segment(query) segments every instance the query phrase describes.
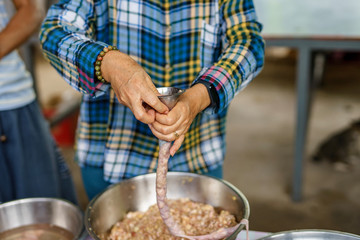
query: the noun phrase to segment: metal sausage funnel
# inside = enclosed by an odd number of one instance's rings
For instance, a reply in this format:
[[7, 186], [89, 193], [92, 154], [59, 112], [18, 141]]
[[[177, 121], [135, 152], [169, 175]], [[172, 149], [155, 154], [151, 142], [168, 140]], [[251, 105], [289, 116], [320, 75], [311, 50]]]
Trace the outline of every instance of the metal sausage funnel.
[[158, 90], [158, 91], [161, 95], [157, 97], [160, 99], [161, 103], [162, 101], [170, 110], [174, 107], [178, 100], [181, 94], [185, 92], [185, 90], [173, 87], [161, 87], [156, 89]]

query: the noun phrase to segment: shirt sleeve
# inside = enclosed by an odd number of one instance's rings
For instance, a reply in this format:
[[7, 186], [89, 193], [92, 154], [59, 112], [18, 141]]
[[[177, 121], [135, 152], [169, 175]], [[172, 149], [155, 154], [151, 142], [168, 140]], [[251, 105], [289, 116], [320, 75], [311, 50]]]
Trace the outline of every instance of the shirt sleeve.
[[223, 42], [223, 51], [218, 60], [210, 67], [201, 71], [194, 83], [201, 81], [206, 81], [214, 85], [219, 98], [219, 106], [215, 107], [209, 107], [204, 111], [209, 114], [220, 112], [226, 108], [237, 93], [247, 86], [251, 81], [261, 70], [264, 63], [264, 41], [260, 34], [262, 26], [258, 21], [252, 0], [222, 0], [219, 4], [220, 13], [222, 18], [222, 27], [225, 37], [225, 45]]
[[94, 6], [94, 1], [86, 0], [74, 0], [70, 1], [66, 0], [60, 0], [57, 4], [53, 5], [49, 10], [46, 17], [43, 22], [40, 31], [40, 40], [45, 57], [49, 60], [51, 64], [66, 81], [75, 89], [85, 94], [96, 96], [104, 94], [109, 88], [109, 84], [104, 84], [96, 79], [94, 71], [94, 65], [98, 55], [107, 44], [95, 40], [96, 29], [95, 24], [98, 20], [93, 8], [97, 7], [105, 11], [106, 7]]

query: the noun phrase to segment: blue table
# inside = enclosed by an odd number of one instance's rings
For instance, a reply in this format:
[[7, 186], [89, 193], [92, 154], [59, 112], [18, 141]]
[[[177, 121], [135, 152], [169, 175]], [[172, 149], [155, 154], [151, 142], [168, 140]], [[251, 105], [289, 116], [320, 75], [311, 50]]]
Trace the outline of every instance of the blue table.
[[296, 112], [295, 144], [292, 197], [294, 201], [301, 201], [302, 197], [302, 188], [303, 162], [305, 158], [306, 137], [308, 124], [309, 113], [311, 108], [312, 90], [312, 79], [311, 74], [313, 66], [311, 65], [312, 53], [319, 50], [331, 50], [360, 51], [360, 0], [345, 0], [341, 1], [335, 0], [254, 0], [255, 8], [257, 12], [259, 20], [263, 25], [263, 36], [266, 41], [266, 47], [277, 46], [288, 47], [298, 49], [298, 55], [296, 79], [297, 95]]

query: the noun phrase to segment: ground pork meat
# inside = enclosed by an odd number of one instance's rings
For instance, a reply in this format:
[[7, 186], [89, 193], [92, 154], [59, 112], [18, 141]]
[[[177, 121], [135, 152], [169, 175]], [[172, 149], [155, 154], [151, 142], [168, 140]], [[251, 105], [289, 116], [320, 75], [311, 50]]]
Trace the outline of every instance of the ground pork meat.
[[[186, 235], [192, 236], [209, 234], [221, 228], [225, 228], [234, 226], [237, 224], [234, 216], [227, 211], [222, 211], [218, 214], [211, 205], [195, 202], [185, 198], [173, 200], [167, 200], [170, 208], [171, 215], [176, 222], [180, 225]], [[159, 210], [156, 204], [154, 204], [145, 212], [129, 212], [122, 221], [116, 223], [111, 229], [109, 235], [100, 237], [103, 240], [143, 240], [147, 239], [160, 240], [179, 240], [184, 238], [175, 237], [170, 234], [160, 215]]]

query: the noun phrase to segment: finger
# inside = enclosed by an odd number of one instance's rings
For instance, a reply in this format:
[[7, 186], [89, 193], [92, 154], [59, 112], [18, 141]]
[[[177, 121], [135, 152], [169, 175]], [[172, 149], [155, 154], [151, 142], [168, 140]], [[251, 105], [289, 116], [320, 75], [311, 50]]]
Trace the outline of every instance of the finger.
[[170, 142], [174, 140], [174, 136], [170, 135], [171, 134], [167, 135], [163, 134], [155, 129], [153, 126], [153, 124], [149, 124], [149, 127], [152, 132], [158, 139]]
[[181, 135], [182, 131], [180, 130], [174, 131], [168, 134], [164, 134], [158, 131], [154, 128], [153, 124], [149, 124], [149, 127], [152, 132], [155, 136], [161, 140], [167, 141], [169, 142], [177, 140]]
[[156, 113], [154, 109], [146, 109], [147, 112], [149, 116], [151, 116], [154, 120], [155, 118], [155, 113]]
[[182, 121], [186, 118], [187, 118], [187, 110], [189, 109], [184, 108], [184, 107], [181, 102], [178, 102], [173, 109], [166, 114], [156, 113], [156, 121], [164, 125], [173, 125], [177, 122]]
[[173, 157], [177, 151], [178, 151], [182, 144], [185, 138], [185, 135], [181, 135], [177, 140], [176, 139], [170, 149], [170, 155]]
[[169, 110], [167, 106], [159, 100], [158, 96], [150, 89], [146, 89], [142, 97], [144, 102], [154, 109], [158, 112], [163, 114], [168, 112]]
[[155, 115], [154, 111], [146, 111], [146, 110], [143, 105], [143, 104], [139, 102], [140, 103], [135, 103], [135, 104], [131, 106], [133, 107], [132, 111], [136, 119], [146, 124], [150, 124], [154, 122], [155, 120]]
[[171, 123], [171, 125], [165, 125], [159, 122], [158, 122], [156, 117], [158, 114], [159, 113], [155, 113], [155, 120], [152, 125], [157, 131], [165, 135], [171, 134], [172, 133], [177, 130], [182, 129], [182, 123], [181, 119], [178, 119], [175, 123]]
[[166, 114], [162, 114], [157, 112], [155, 117], [157, 122], [163, 125], [168, 125], [168, 126], [172, 125], [178, 121], [178, 120], [181, 116], [182, 115], [178, 116], [178, 112], [176, 110], [172, 109], [171, 111]]

